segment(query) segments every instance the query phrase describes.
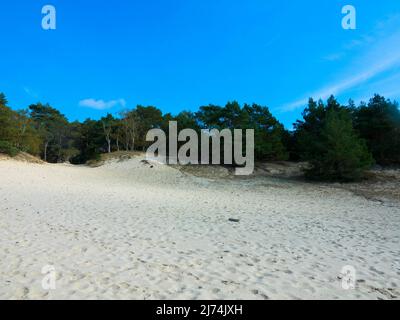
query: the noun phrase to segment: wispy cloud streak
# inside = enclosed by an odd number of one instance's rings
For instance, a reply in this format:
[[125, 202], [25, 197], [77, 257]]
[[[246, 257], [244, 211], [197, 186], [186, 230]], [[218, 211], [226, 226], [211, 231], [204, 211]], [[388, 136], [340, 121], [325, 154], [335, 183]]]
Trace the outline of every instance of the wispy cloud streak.
[[374, 78], [380, 74], [384, 72], [389, 70], [397, 65], [400, 65], [400, 51], [397, 56], [391, 58], [381, 62], [380, 64], [375, 65], [367, 70], [340, 82], [334, 84], [313, 93], [308, 97], [300, 99], [285, 105], [282, 109], [282, 111], [291, 111], [300, 107], [304, 106], [308, 102], [308, 98], [311, 97], [318, 99], [327, 99], [331, 95], [337, 95], [345, 91]]
[[[371, 43], [372, 39], [368, 38], [368, 50], [363, 53], [351, 62], [351, 67], [347, 69], [347, 72], [342, 73], [340, 78], [345, 80], [335, 82], [316, 91], [304, 97], [286, 104], [280, 110], [284, 112], [292, 111], [298, 108], [303, 107], [307, 104], [309, 97], [326, 99], [331, 95], [339, 95], [362, 84], [369, 82], [380, 76], [384, 76], [392, 70], [400, 65], [400, 32], [394, 33], [387, 32], [384, 38], [382, 28], [383, 23], [380, 23], [379, 36]], [[392, 19], [389, 24], [392, 29], [395, 19]], [[396, 19], [400, 26], [400, 19]]]
[[26, 86], [24, 86], [23, 89], [26, 94], [33, 98], [37, 99], [40, 96], [37, 93], [30, 88]]

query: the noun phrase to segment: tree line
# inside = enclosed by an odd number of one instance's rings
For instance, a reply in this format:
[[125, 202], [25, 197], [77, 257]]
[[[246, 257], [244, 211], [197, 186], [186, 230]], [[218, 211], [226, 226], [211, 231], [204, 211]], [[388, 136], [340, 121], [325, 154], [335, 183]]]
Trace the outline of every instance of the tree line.
[[74, 164], [82, 164], [94, 159], [98, 159], [103, 152], [144, 150], [152, 143], [146, 141], [146, 134], [150, 129], [159, 128], [168, 133], [169, 121], [178, 121], [178, 130], [189, 128], [199, 132], [204, 129], [255, 129], [255, 158], [259, 161], [307, 161], [309, 165], [305, 173], [309, 179], [340, 181], [351, 181], [361, 179], [366, 171], [375, 163], [383, 166], [400, 164], [400, 112], [398, 104], [376, 94], [368, 103], [361, 102], [357, 107], [351, 99], [347, 105], [341, 105], [332, 95], [326, 102], [310, 100], [302, 115], [303, 119], [295, 121], [294, 130], [289, 131], [273, 116], [267, 107], [256, 104], [240, 104], [236, 102], [229, 102], [224, 106], [213, 105], [201, 106], [197, 112], [183, 111], [177, 115], [165, 114], [156, 107], [139, 105], [135, 108], [124, 110], [115, 115], [109, 114], [98, 120], [88, 119], [82, 122], [69, 122], [65, 115], [48, 104], [39, 103], [30, 105], [26, 110], [16, 111], [10, 108], [4, 94], [0, 92], [0, 152], [15, 155], [21, 150], [40, 157], [45, 161], [55, 163], [68, 161]]

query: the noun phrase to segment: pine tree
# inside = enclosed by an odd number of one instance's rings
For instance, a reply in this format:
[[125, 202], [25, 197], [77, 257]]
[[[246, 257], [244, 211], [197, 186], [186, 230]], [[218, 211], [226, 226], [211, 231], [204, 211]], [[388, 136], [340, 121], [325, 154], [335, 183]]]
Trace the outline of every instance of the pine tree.
[[373, 161], [364, 141], [359, 138], [353, 127], [351, 116], [349, 110], [338, 105], [335, 99], [330, 98], [327, 106], [322, 107], [321, 103], [317, 108], [311, 100], [310, 102], [311, 106], [306, 111], [304, 115], [305, 121], [297, 124], [297, 133], [303, 160], [309, 161], [310, 166], [306, 171], [306, 177], [310, 179], [334, 181], [354, 181], [363, 178], [365, 171], [372, 165]]
[[363, 104], [353, 112], [355, 128], [359, 131], [361, 137], [366, 140], [369, 148], [377, 162], [382, 165], [391, 164], [400, 164], [400, 112], [398, 104], [392, 102], [379, 95], [375, 95], [367, 105]]

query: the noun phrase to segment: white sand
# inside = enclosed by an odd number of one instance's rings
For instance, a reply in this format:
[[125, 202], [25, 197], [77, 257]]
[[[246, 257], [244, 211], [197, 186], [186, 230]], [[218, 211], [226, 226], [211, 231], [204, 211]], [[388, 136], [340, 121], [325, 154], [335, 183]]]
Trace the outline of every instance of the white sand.
[[[174, 169], [158, 165], [151, 168], [134, 159], [126, 162], [108, 164], [100, 168], [77, 167], [65, 165], [42, 165], [0, 160], [0, 299], [267, 299], [380, 299], [400, 298], [400, 205], [374, 202], [339, 189], [261, 178], [250, 180], [226, 180], [212, 181], [185, 175]], [[356, 268], [358, 282], [355, 290], [345, 290], [341, 287], [340, 274], [344, 265], [351, 265]], [[57, 273], [56, 290], [44, 291], [41, 284], [44, 276], [41, 272], [44, 265], [53, 265]], [[229, 218], [241, 219], [239, 223], [229, 222]]]

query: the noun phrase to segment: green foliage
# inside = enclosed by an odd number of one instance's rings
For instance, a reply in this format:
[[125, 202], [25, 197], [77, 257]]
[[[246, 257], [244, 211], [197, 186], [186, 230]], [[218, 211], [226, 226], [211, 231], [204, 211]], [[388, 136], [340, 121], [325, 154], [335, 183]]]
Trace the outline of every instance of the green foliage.
[[26, 111], [14, 111], [6, 106], [7, 101], [4, 94], [0, 94], [0, 140], [3, 142], [2, 145], [3, 152], [14, 154], [19, 150], [31, 153], [35, 155], [38, 153], [40, 142], [39, 136], [33, 126], [32, 121]]
[[112, 149], [112, 140], [113, 133], [116, 129], [117, 123], [116, 119], [110, 114], [107, 114], [107, 116], [100, 119], [101, 125], [102, 123], [103, 132], [106, 144], [106, 152], [111, 153]]
[[255, 104], [251, 105], [244, 105], [244, 115], [240, 118], [248, 120], [246, 128], [250, 128], [255, 130], [255, 157], [259, 160], [288, 160], [288, 153], [284, 143], [284, 136], [286, 132], [282, 124], [277, 121], [275, 117], [273, 117], [268, 108]]
[[63, 150], [68, 143], [69, 125], [68, 121], [64, 115], [54, 108], [47, 104], [45, 105], [40, 103], [29, 106], [30, 116], [34, 123], [35, 128], [39, 134], [42, 140], [41, 153], [45, 161], [52, 162], [61, 162], [65, 161], [63, 154]]
[[389, 164], [400, 164], [400, 112], [398, 104], [392, 102], [379, 95], [375, 95], [367, 105], [363, 104], [354, 110], [353, 115], [355, 127], [359, 132], [361, 137], [367, 141], [368, 146], [377, 162], [382, 165]]
[[184, 111], [180, 113], [175, 117], [173, 117], [169, 118], [168, 116], [164, 117], [165, 121], [165, 122], [173, 120], [173, 121], [177, 121], [178, 127], [178, 131], [180, 131], [184, 129], [192, 129], [198, 132], [200, 131], [200, 127], [198, 124], [195, 114], [191, 112], [187, 111]]
[[199, 123], [202, 128], [213, 129], [221, 129], [223, 124], [224, 115], [223, 114], [224, 111], [222, 107], [214, 105], [210, 105], [208, 106], [204, 106], [200, 107], [200, 109], [196, 114], [196, 119], [197, 117]]
[[0, 106], [5, 106], [9, 103], [8, 102], [6, 98], [5, 94], [0, 92]]
[[0, 140], [0, 153], [3, 153], [11, 156], [12, 157], [16, 156], [19, 152], [19, 150], [13, 146], [12, 145], [10, 142], [6, 141], [4, 141]]
[[146, 140], [146, 136], [148, 131], [156, 128], [160, 128], [163, 122], [163, 118], [162, 111], [155, 107], [151, 106], [143, 107], [145, 106], [138, 105], [134, 111], [133, 109], [133, 113], [136, 123], [136, 147], [144, 151], [149, 144]]
[[244, 129], [254, 129], [255, 139], [255, 157], [259, 160], [285, 160], [289, 157], [283, 141], [285, 132], [284, 127], [273, 117], [268, 108], [255, 104], [250, 105], [246, 104], [242, 108], [236, 101], [227, 103], [225, 107], [221, 107], [213, 105], [205, 106], [201, 107], [196, 116], [201, 127], [208, 129]]
[[76, 133], [76, 137], [74, 140], [74, 146], [80, 153], [70, 159], [72, 163], [77, 164], [85, 163], [90, 160], [97, 160], [100, 158], [100, 154], [104, 145], [104, 138], [103, 129], [101, 123], [98, 121], [87, 119], [82, 124], [78, 123], [75, 129]]
[[237, 101], [229, 102], [223, 107], [215, 105], [201, 106], [197, 112], [183, 111], [176, 115], [164, 114], [156, 107], [139, 105], [133, 109], [121, 111], [117, 116], [109, 114], [99, 120], [88, 119], [83, 122], [69, 122], [66, 117], [50, 105], [38, 103], [30, 106], [28, 110], [15, 111], [8, 107], [5, 95], [0, 92], [0, 152], [15, 155], [19, 150], [40, 156], [48, 162], [57, 162], [70, 161], [77, 164], [100, 158], [101, 153], [124, 150], [128, 151], [145, 150], [149, 144], [146, 140], [146, 134], [151, 129], [162, 128], [168, 136], [169, 121], [177, 121], [179, 131], [189, 127], [199, 133], [204, 129], [255, 129], [255, 160], [305, 160], [311, 164], [306, 176], [313, 179], [348, 181], [360, 179], [373, 161], [371, 154], [379, 164], [400, 164], [400, 112], [398, 104], [378, 95], [374, 96], [367, 104], [363, 103], [357, 107], [352, 100], [346, 107], [340, 105], [333, 96], [325, 103], [311, 99], [303, 114], [303, 120], [295, 123], [293, 132], [286, 131], [283, 126], [270, 112], [268, 108], [257, 104], [241, 106]]
[[29, 116], [28, 110], [22, 110], [14, 113], [13, 121], [15, 126], [14, 146], [20, 150], [35, 155], [40, 155], [40, 150], [41, 140], [39, 135], [34, 126], [33, 120]]
[[0, 139], [8, 141], [11, 140], [14, 134], [14, 129], [12, 125], [12, 123], [13, 113], [11, 109], [4, 105], [0, 105]]
[[365, 171], [372, 165], [373, 161], [371, 156], [367, 149], [364, 141], [358, 137], [356, 132], [353, 127], [350, 111], [346, 108], [339, 105], [332, 96], [325, 107], [321, 101], [317, 104], [311, 99], [308, 107], [303, 114], [304, 121], [298, 121], [295, 126], [301, 156], [303, 160], [309, 161], [311, 167], [306, 170], [306, 176], [311, 179], [333, 181], [354, 181], [363, 178]]

